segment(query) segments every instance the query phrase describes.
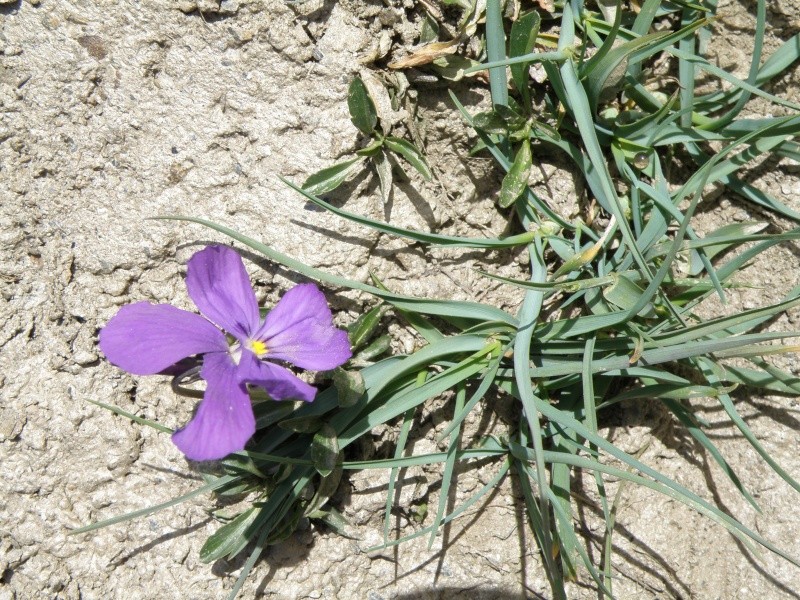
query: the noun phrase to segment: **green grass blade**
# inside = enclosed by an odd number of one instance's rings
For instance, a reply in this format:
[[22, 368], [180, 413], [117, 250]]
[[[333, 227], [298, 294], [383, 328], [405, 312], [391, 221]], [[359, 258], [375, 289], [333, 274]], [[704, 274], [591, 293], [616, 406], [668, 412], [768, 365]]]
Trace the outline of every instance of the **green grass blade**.
[[107, 404], [91, 399], [87, 399], [88, 402], [105, 409], [113, 413], [131, 420], [135, 422], [152, 428], [164, 433], [172, 434], [174, 430], [158, 423], [135, 415], [116, 406]]
[[230, 228], [200, 218], [181, 216], [164, 216], [156, 219], [192, 222], [212, 229], [242, 243], [270, 259], [291, 269], [307, 277], [335, 285], [367, 292], [397, 307], [414, 312], [487, 321], [499, 321], [515, 326], [516, 320], [502, 310], [483, 304], [468, 302], [437, 300], [429, 300], [395, 294], [361, 282], [337, 276], [306, 265]]
[[[645, 472], [648, 476], [653, 477], [654, 481], [627, 471], [601, 463], [592, 459], [565, 453], [547, 451], [545, 455], [547, 462], [566, 462], [575, 467], [591, 470], [596, 470], [621, 479], [626, 480], [651, 489], [676, 500], [692, 508], [698, 512], [710, 518], [724, 527], [733, 535], [743, 542], [748, 548], [752, 548], [751, 540], [757, 543], [796, 566], [800, 566], [800, 561], [777, 547], [760, 535], [682, 486], [656, 472], [649, 468]], [[644, 466], [636, 458], [628, 457], [631, 462]], [[530, 454], [529, 449], [521, 449], [526, 451]]]
[[[550, 486], [548, 499], [556, 518], [554, 523], [555, 529], [554, 543], [559, 550], [558, 554], [564, 579], [568, 581], [573, 581], [577, 579], [577, 568], [576, 559], [580, 554], [580, 545], [577, 540], [572, 522], [571, 489], [571, 475], [570, 466], [563, 464], [551, 464], [550, 469]], [[561, 452], [568, 451], [560, 442], [560, 434], [553, 436], [553, 450]], [[593, 568], [590, 561], [586, 566], [591, 572]], [[558, 517], [564, 515], [563, 519]]]
[[722, 455], [718, 449], [697, 423], [687, 409], [676, 400], [665, 398], [662, 401], [686, 428], [693, 438], [702, 445], [706, 452], [708, 452], [744, 498], [748, 501], [753, 508], [760, 513], [762, 512], [757, 502], [744, 486], [732, 467]]
[[400, 155], [420, 173], [426, 181], [432, 180], [432, 173], [422, 153], [411, 143], [403, 139], [391, 136], [387, 136], [384, 140], [385, 146], [394, 153]]
[[[400, 467], [395, 466], [391, 468], [387, 488], [387, 497], [385, 505], [384, 532], [383, 538], [385, 543], [388, 542], [389, 531], [391, 527], [391, 513], [393, 502], [396, 480]], [[406, 447], [407, 442], [416, 409], [412, 409], [403, 414], [403, 420], [397, 442], [394, 459], [401, 459]], [[370, 465], [374, 461], [365, 461]], [[421, 372], [424, 378], [425, 373]], [[418, 383], [424, 383], [424, 380]]]
[[228, 600], [235, 600], [250, 573], [266, 547], [266, 541], [271, 531], [264, 529], [259, 535], [255, 542], [254, 547], [243, 567], [231, 591], [228, 596]]
[[[398, 314], [403, 318], [415, 329], [418, 334], [430, 344], [440, 340], [444, 337], [437, 327], [432, 324], [429, 320], [416, 312], [397, 309]], [[371, 278], [376, 286], [383, 291], [390, 291], [377, 277], [374, 273], [370, 273]]]
[[[416, 375], [421, 370], [426, 369], [452, 355], [480, 353], [486, 351], [488, 341], [486, 336], [480, 335], [467, 335], [461, 334], [443, 338], [420, 349], [412, 354], [394, 362], [383, 370], [380, 379], [366, 386], [370, 398], [374, 398], [395, 381], [407, 375]], [[335, 415], [330, 422], [339, 425], [339, 415]]]
[[800, 59], [800, 34], [796, 34], [784, 42], [760, 67], [756, 81], [756, 85], [762, 86], [770, 80], [784, 72], [787, 68]]
[[[751, 62], [746, 83], [756, 88], [765, 35], [766, 21], [766, 4], [765, 0], [758, 0], [756, 7], [756, 23]], [[752, 95], [748, 90], [742, 90], [735, 104], [728, 112], [718, 119], [702, 127], [709, 130], [718, 130], [724, 127], [733, 121], [740, 113]]]
[[676, 32], [669, 31], [646, 34], [625, 43], [613, 49], [604, 56], [586, 72], [586, 91], [592, 111], [596, 110], [604, 90], [609, 85], [613, 84], [613, 78], [622, 65], [626, 70], [629, 65], [635, 64], [665, 49], [692, 34], [699, 28], [707, 24], [707, 20], [702, 19], [688, 25]]
[[[597, 413], [594, 384], [594, 377], [592, 373], [592, 364], [594, 357], [596, 338], [592, 337], [586, 340], [583, 357], [583, 367], [581, 375], [582, 385], [582, 393], [584, 409], [584, 421], [586, 428], [596, 434], [598, 430]], [[608, 528], [610, 514], [604, 482], [600, 473], [595, 473], [595, 481], [605, 521]], [[597, 447], [590, 443], [590, 451], [597, 452]]]
[[[515, 458], [513, 463], [515, 470], [519, 475], [518, 481], [523, 493], [524, 500], [527, 511], [529, 525], [540, 548], [545, 565], [555, 559], [555, 546], [545, 531], [540, 506], [536, 499], [531, 482], [536, 479], [536, 475], [532, 474], [526, 463]], [[554, 599], [563, 600], [567, 599], [563, 578], [560, 569], [554, 571], [544, 568], [550, 584]]]
[[636, 17], [631, 29], [633, 33], [640, 36], [645, 34], [649, 31], [655, 17], [659, 8], [661, 8], [662, 0], [645, 0], [645, 2], [641, 5], [639, 13]]
[[259, 464], [268, 464], [272, 463], [277, 464], [285, 464], [307, 466], [312, 466], [313, 468], [314, 462], [309, 459], [294, 458], [250, 450], [245, 452], [245, 455], [249, 457]]
[[727, 365], [722, 372], [721, 377], [724, 381], [742, 384], [749, 387], [786, 395], [800, 395], [800, 379], [788, 373], [784, 372], [761, 360], [751, 359], [760, 369], [756, 369]]
[[339, 435], [341, 447], [343, 447], [369, 431], [378, 424], [383, 423], [400, 415], [417, 406], [423, 402], [444, 392], [467, 380], [485, 368], [486, 364], [485, 352], [479, 352], [459, 362], [454, 366], [430, 378], [423, 386], [413, 389], [393, 398], [391, 402], [386, 402], [368, 414], [358, 419]]
[[574, 64], [569, 61], [562, 65], [560, 72], [566, 92], [570, 96], [572, 113], [584, 142], [589, 159], [597, 170], [602, 193], [598, 196], [598, 200], [607, 211], [616, 217], [622, 235], [623, 241], [630, 251], [638, 267], [646, 279], [650, 280], [650, 270], [648, 265], [637, 246], [628, 222], [618, 198], [599, 142], [597, 138], [595, 127], [591, 117], [592, 113], [589, 102], [585, 92], [578, 79]]
[[[501, 465], [497, 473], [482, 488], [466, 501], [443, 519], [441, 525], [445, 525], [458, 517], [471, 507], [488, 493], [494, 490], [500, 483], [507, 473], [510, 467], [510, 463], [507, 458]], [[365, 554], [381, 550], [398, 545], [405, 542], [430, 533], [433, 529], [430, 525], [413, 533], [379, 546], [371, 547], [364, 550]]]
[[[581, 78], [589, 75], [598, 68], [603, 68], [604, 61], [610, 52], [616, 47], [623, 45], [618, 37], [621, 24], [622, 11], [617, 4], [617, 10], [615, 10], [614, 19], [610, 29], [604, 41], [599, 47], [594, 55], [582, 64], [580, 70]], [[614, 79], [620, 80], [622, 76], [621, 72], [618, 77], [613, 68], [608, 74]], [[635, 40], [642, 40], [644, 36], [635, 38]]]
[[212, 492], [225, 486], [237, 479], [237, 477], [228, 475], [219, 478], [215, 481], [204, 485], [188, 493], [165, 502], [142, 509], [121, 515], [69, 531], [69, 535], [75, 535], [96, 530], [120, 523], [146, 516], [155, 512], [166, 509], [191, 499], [200, 495]]
[[[505, 36], [502, 19], [502, 12], [500, 0], [486, 0], [486, 46], [488, 61], [502, 60], [506, 58], [506, 51]], [[490, 88], [493, 105], [508, 105], [508, 97], [506, 67], [495, 67], [489, 69]]]
[[[645, 350], [637, 362], [631, 363], [631, 357], [628, 355], [599, 359], [592, 362], [592, 372], [597, 373], [635, 366], [654, 365], [699, 357], [716, 352], [746, 347], [750, 343], [755, 343], [790, 337], [796, 337], [798, 333], [766, 333], [762, 334], [752, 334], [716, 339], [698, 341], [692, 344], [679, 344]], [[542, 379], [582, 373], [582, 365], [580, 361], [558, 360], [534, 356], [532, 358], [540, 365], [532, 369], [531, 373], [534, 378]], [[734, 352], [729, 356], [735, 356]]]
[[437, 440], [441, 441], [458, 427], [475, 406], [486, 394], [494, 382], [497, 373], [502, 359], [503, 351], [498, 356], [491, 361], [485, 373], [481, 375], [480, 384], [473, 394], [460, 411], [456, 411], [453, 418], [450, 423], [439, 435]]
[[709, 73], [727, 81], [737, 87], [754, 95], [761, 97], [774, 103], [797, 111], [800, 110], [800, 105], [769, 93], [757, 87], [739, 79], [722, 69], [710, 63], [701, 57], [687, 53], [675, 48], [665, 48], [667, 52], [675, 57], [694, 64], [701, 69]]
[[675, 331], [662, 333], [653, 336], [657, 344], [682, 344], [689, 343], [723, 332], [733, 331], [734, 328], [749, 329], [779, 313], [784, 312], [800, 304], [800, 297], [794, 296], [784, 301], [765, 307], [748, 310], [732, 315], [711, 320]]
[[[720, 394], [719, 397], [720, 402], [726, 413], [745, 438], [768, 465], [788, 484], [795, 490], [800, 492], [800, 484], [783, 469], [772, 457], [761, 444], [752, 431], [736, 410], [732, 400], [728, 394]], [[697, 362], [707, 380], [713, 385], [717, 385], [721, 383], [714, 371], [713, 367], [713, 363], [710, 359], [700, 357]]]
[[[678, 60], [678, 74], [680, 85], [679, 95], [682, 112], [680, 118], [680, 123], [682, 127], [691, 128], [692, 122], [692, 115], [691, 110], [694, 104], [696, 74], [694, 65], [688, 61]], [[696, 55], [696, 40], [694, 36], [681, 38], [678, 42], [678, 48], [686, 54]], [[695, 11], [685, 7], [681, 15], [681, 27], [684, 27], [692, 21]]]
[[[537, 399], [533, 390], [531, 368], [529, 356], [534, 328], [542, 307], [543, 295], [540, 291], [531, 290], [526, 293], [519, 315], [520, 327], [514, 342], [513, 364], [515, 381], [519, 391], [519, 395], [525, 414], [525, 419], [533, 441], [535, 456], [536, 479], [539, 490], [539, 512], [542, 518], [542, 547], [546, 570], [552, 578], [558, 571], [549, 550], [552, 546], [552, 532], [550, 517], [547, 471], [543, 458], [543, 438], [536, 403]], [[547, 276], [547, 272], [543, 257], [542, 243], [539, 241], [529, 249], [531, 264], [531, 281], [543, 282]]]
[[[457, 425], [450, 433], [444, 471], [442, 475], [437, 509], [433, 524], [434, 531], [431, 535], [428, 545], [428, 551], [432, 548], [436, 536], [436, 532], [440, 526], [446, 510], [449, 499], [450, 486], [453, 479], [454, 470], [459, 448], [459, 442], [461, 431], [460, 425]], [[462, 383], [457, 387], [454, 412], [457, 414], [463, 410], [466, 396], [466, 386]]]
[[442, 246], [462, 248], [482, 248], [493, 249], [513, 247], [529, 243], [533, 238], [534, 234], [530, 232], [504, 238], [468, 238], [429, 233], [406, 229], [378, 221], [337, 208], [285, 179], [281, 178], [284, 183], [302, 195], [312, 203], [336, 215], [346, 219], [385, 233], [410, 239], [414, 241]]
[[[540, 28], [541, 18], [536, 10], [532, 10], [523, 14], [512, 24], [509, 39], [509, 59], [527, 54], [533, 50], [536, 38]], [[521, 63], [510, 66], [511, 76], [516, 88], [522, 97], [523, 107], [527, 114], [530, 108], [530, 95], [528, 74], [530, 63]]]
[[495, 68], [506, 67], [528, 63], [541, 62], [549, 62], [556, 63], [563, 62], [572, 58], [570, 53], [562, 51], [554, 51], [550, 52], [532, 52], [522, 56], [500, 59], [476, 65], [465, 70], [464, 73], [468, 74]]
[[309, 469], [293, 473], [294, 479], [287, 479], [281, 482], [268, 499], [259, 515], [261, 522], [254, 527], [254, 531], [261, 531], [256, 541], [254, 549], [245, 563], [229, 595], [229, 600], [234, 600], [266, 546], [275, 530], [279, 526], [289, 510], [301, 496], [303, 490], [310, 480]]
[[231, 521], [218, 529], [215, 533], [208, 537], [202, 547], [199, 554], [201, 562], [208, 563], [226, 557], [233, 557], [239, 554], [247, 545], [254, 533], [252, 527], [262, 509], [252, 505]]
[[[344, 470], [362, 470], [407, 468], [415, 466], [426, 466], [446, 462], [450, 454], [446, 452], [440, 452], [387, 459], [372, 459], [360, 461], [346, 461], [341, 464]], [[457, 451], [456, 456], [457, 460], [461, 461], [504, 456], [507, 450], [497, 449], [472, 448]]]
[[[560, 530], [563, 532], [566, 539], [562, 538], [561, 541], [568, 549], [574, 549], [574, 552], [580, 556], [584, 565], [597, 585], [599, 590], [607, 595], [611, 594], [593, 564], [588, 554], [575, 533], [571, 515], [559, 501], [559, 499], [551, 489], [551, 495], [550, 499], [551, 503], [554, 508], [554, 513], [560, 525]], [[565, 463], [564, 466], [569, 474], [569, 467]]]

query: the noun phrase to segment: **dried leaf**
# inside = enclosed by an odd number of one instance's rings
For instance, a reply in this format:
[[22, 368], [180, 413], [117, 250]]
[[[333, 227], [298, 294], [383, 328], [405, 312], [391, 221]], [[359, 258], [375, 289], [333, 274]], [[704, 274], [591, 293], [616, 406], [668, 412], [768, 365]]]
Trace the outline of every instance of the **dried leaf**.
[[460, 37], [447, 42], [436, 42], [428, 44], [419, 48], [404, 58], [394, 62], [389, 63], [388, 67], [392, 69], [403, 69], [421, 66], [430, 63], [440, 57], [452, 54], [456, 51], [457, 47], [461, 40]]

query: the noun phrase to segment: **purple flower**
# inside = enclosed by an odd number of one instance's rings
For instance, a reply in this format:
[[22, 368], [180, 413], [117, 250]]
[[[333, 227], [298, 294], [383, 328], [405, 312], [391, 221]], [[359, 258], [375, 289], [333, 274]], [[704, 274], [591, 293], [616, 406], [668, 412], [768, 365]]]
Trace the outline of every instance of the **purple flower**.
[[[203, 354], [201, 373], [208, 385], [194, 419], [172, 435], [173, 442], [191, 460], [214, 460], [243, 449], [255, 430], [255, 420], [246, 384], [261, 386], [274, 400], [297, 399], [313, 401], [317, 389], [295, 376], [290, 370], [267, 361], [285, 361], [304, 369], [330, 370], [346, 362], [352, 356], [347, 334], [333, 326], [331, 312], [322, 293], [314, 284], [300, 284], [288, 290], [263, 321], [241, 257], [227, 246], [209, 246], [189, 259], [186, 282], [189, 295], [203, 316], [168, 305], [140, 302], [122, 307], [100, 333], [99, 346], [111, 362], [129, 373], [140, 375], [157, 374], [187, 356]], [[221, 328], [234, 339], [231, 346]]]

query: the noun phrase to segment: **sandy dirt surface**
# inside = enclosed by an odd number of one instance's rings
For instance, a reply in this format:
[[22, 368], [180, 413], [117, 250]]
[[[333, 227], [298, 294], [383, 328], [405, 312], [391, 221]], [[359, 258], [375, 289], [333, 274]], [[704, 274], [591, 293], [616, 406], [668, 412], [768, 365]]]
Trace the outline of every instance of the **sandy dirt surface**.
[[[193, 489], [201, 480], [165, 435], [129, 422], [87, 402], [104, 401], [174, 428], [186, 422], [194, 405], [171, 392], [165, 378], [132, 378], [105, 362], [96, 347], [97, 331], [125, 303], [146, 299], [191, 308], [182, 279], [187, 258], [206, 242], [227, 240], [199, 226], [143, 219], [178, 214], [205, 217], [246, 233], [306, 263], [364, 281], [372, 269], [397, 292], [487, 301], [510, 310], [518, 305], [520, 294], [478, 277], [473, 267], [490, 264], [500, 275], [520, 272], [517, 253], [428, 252], [313, 210], [277, 178], [301, 179], [358, 147], [359, 136], [347, 117], [346, 94], [352, 75], [366, 72], [362, 59], [399, 51], [417, 41], [415, 2], [311, 1], [293, 7], [273, 0], [0, 1], [0, 493], [0, 599], [200, 599], [225, 597], [242, 563], [200, 564], [197, 550], [217, 525], [209, 516], [211, 496], [92, 534], [68, 537], [72, 528], [170, 499]], [[381, 541], [386, 474], [358, 472], [343, 484], [336, 499], [359, 539], [346, 539], [312, 528], [271, 549], [244, 587], [241, 598], [547, 598], [549, 591], [512, 479], [428, 546], [428, 537], [373, 556], [361, 551]], [[615, 585], [620, 598], [794, 598], [800, 596], [800, 570], [767, 553], [761, 561], [707, 519], [645, 489], [626, 488], [618, 517]], [[700, 405], [718, 444], [764, 509], [757, 515], [661, 405], [644, 402], [605, 416], [605, 435], [751, 526], [783, 549], [800, 557], [798, 495], [768, 469], [712, 402]], [[441, 86], [419, 91], [420, 127], [438, 180], [399, 185], [391, 204], [383, 207], [374, 177], [360, 177], [345, 188], [348, 209], [405, 226], [453, 234], [500, 235], [507, 232], [506, 219], [494, 206], [499, 175], [486, 158], [466, 158], [469, 141]], [[800, 418], [796, 401], [738, 396], [738, 407], [765, 446], [789, 472], [800, 477]], [[735, 293], [728, 311], [764, 304], [800, 282], [796, 247], [776, 251], [742, 275], [762, 287]], [[712, 50], [724, 68], [746, 70], [751, 3], [720, 0], [722, 44]], [[437, 501], [437, 472], [418, 468], [404, 473], [396, 526], [406, 533], [419, 526], [411, 507]], [[755, 173], [758, 183], [800, 210], [800, 166], [773, 162]], [[246, 253], [259, 299], [270, 305], [297, 276]], [[572, 178], [544, 159], [534, 184], [568, 215], [574, 210]], [[761, 215], [733, 198], [717, 197], [702, 208], [699, 230]], [[784, 0], [770, 4], [771, 50], [800, 29], [800, 5]], [[601, 535], [589, 478], [576, 479], [582, 530], [596, 559]], [[446, 411], [443, 401], [425, 411], [414, 451], [432, 451]], [[371, 300], [355, 294], [327, 289], [327, 295], [342, 324], [352, 321]], [[454, 500], [466, 497], [494, 474], [486, 467], [461, 474]], [[778, 81], [773, 92], [800, 99], [797, 70]], [[412, 351], [416, 342], [401, 325], [391, 324], [395, 351]], [[595, 598], [587, 576], [571, 588], [575, 598]], [[460, 90], [470, 106], [486, 100], [485, 89]], [[474, 426], [491, 427], [496, 416], [475, 414]], [[376, 444], [391, 439], [392, 431], [375, 431]], [[797, 313], [774, 325], [798, 327]]]

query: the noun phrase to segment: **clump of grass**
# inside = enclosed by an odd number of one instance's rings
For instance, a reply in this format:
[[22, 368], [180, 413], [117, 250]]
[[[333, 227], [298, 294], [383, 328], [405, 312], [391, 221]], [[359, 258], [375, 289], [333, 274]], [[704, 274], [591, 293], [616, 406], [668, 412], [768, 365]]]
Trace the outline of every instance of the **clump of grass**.
[[[389, 469], [384, 546], [436, 532], [490, 492], [513, 471], [519, 476], [529, 519], [555, 599], [566, 597], [565, 582], [587, 573], [605, 596], [613, 597], [610, 552], [617, 500], [607, 495], [604, 480], [609, 476], [665, 494], [711, 518], [750, 548], [760, 545], [798, 566], [800, 562], [709, 502], [614, 445], [597, 432], [599, 411], [631, 398], [658, 398], [720, 467], [756, 511], [759, 507], [685, 400], [698, 397], [714, 398], [764, 461], [798, 492], [800, 484], [772, 458], [737, 412], [730, 393], [737, 385], [782, 395], [800, 395], [800, 380], [769, 363], [766, 356], [797, 351], [783, 342], [799, 333], [763, 331], [764, 323], [800, 304], [800, 289], [792, 289], [782, 302], [710, 320], [698, 316], [697, 305], [716, 293], [723, 300], [744, 266], [776, 244], [800, 238], [800, 229], [768, 234], [752, 223], [730, 225], [701, 237], [691, 223], [707, 185], [721, 186], [778, 217], [797, 222], [799, 213], [743, 179], [741, 170], [765, 155], [799, 160], [800, 107], [765, 91], [769, 83], [800, 57], [800, 36], [794, 36], [769, 57], [761, 56], [766, 28], [766, 0], [757, 0], [754, 52], [746, 80], [740, 80], [703, 58], [715, 9], [714, 2], [644, 0], [636, 11], [620, 6], [598, 14], [578, 0], [555, 2], [553, 14], [523, 13], [512, 23], [504, 21], [499, 0], [486, 1], [485, 54], [478, 69], [489, 69], [492, 108], [473, 115], [452, 94], [454, 105], [479, 135], [480, 145], [507, 172], [497, 196], [501, 207], [510, 208], [521, 233], [503, 239], [463, 238], [404, 229], [336, 208], [317, 196], [341, 183], [363, 159], [373, 161], [385, 199], [392, 184], [384, 164], [395, 151], [427, 177], [430, 170], [420, 151], [377, 130], [374, 108], [362, 83], [351, 86], [351, 116], [370, 141], [360, 155], [310, 177], [302, 187], [286, 182], [310, 201], [340, 216], [388, 234], [435, 246], [492, 249], [523, 245], [530, 256], [530, 275], [522, 281], [485, 275], [525, 289], [524, 303], [515, 315], [485, 304], [405, 296], [391, 292], [378, 281], [368, 284], [336, 276], [303, 264], [239, 232], [199, 218], [180, 217], [211, 228], [302, 275], [334, 286], [363, 291], [384, 303], [366, 313], [350, 330], [357, 357], [332, 376], [333, 384], [311, 404], [299, 407], [255, 399], [259, 431], [249, 450], [228, 457], [202, 487], [180, 499], [78, 530], [84, 532], [154, 511], [203, 493], [250, 494], [251, 507], [226, 521], [202, 548], [203, 561], [235, 556], [249, 548], [251, 553], [231, 594], [232, 599], [267, 546], [291, 534], [302, 519], [316, 519], [340, 531], [343, 517], [327, 503], [346, 469]], [[570, 161], [599, 207], [601, 229], [562, 216], [527, 184], [532, 164], [542, 153], [560, 153]], [[398, 468], [442, 462], [441, 501], [430, 509], [432, 524], [403, 538], [390, 540], [388, 523]], [[570, 479], [576, 469], [593, 473], [606, 527], [602, 569], [592, 562], [574, 526]], [[447, 451], [419, 456], [405, 455], [413, 417], [427, 401], [453, 390], [455, 414], [441, 435]], [[515, 397], [521, 417], [507, 437], [487, 437], [472, 446], [462, 436], [466, 416], [498, 390]], [[381, 423], [401, 422], [394, 458], [345, 462], [343, 450]], [[493, 460], [493, 479], [448, 513], [446, 501], [458, 463]], [[389, 346], [380, 330], [380, 316], [389, 307], [408, 322], [426, 344], [414, 353], [380, 358]], [[784, 107], [787, 117], [742, 118], [742, 110], [756, 97]], [[649, 66], [666, 56], [674, 67], [678, 82], [649, 80]], [[677, 156], [694, 166], [681, 182], [669, 184], [665, 173], [672, 171]], [[541, 63], [549, 80], [534, 93], [528, 66]], [[721, 80], [717, 90], [700, 93], [694, 85], [700, 72]], [[540, 32], [543, 25], [558, 27], [558, 37]], [[678, 258], [689, 260], [688, 273], [676, 268]], [[465, 23], [478, 23], [473, 6]]]

